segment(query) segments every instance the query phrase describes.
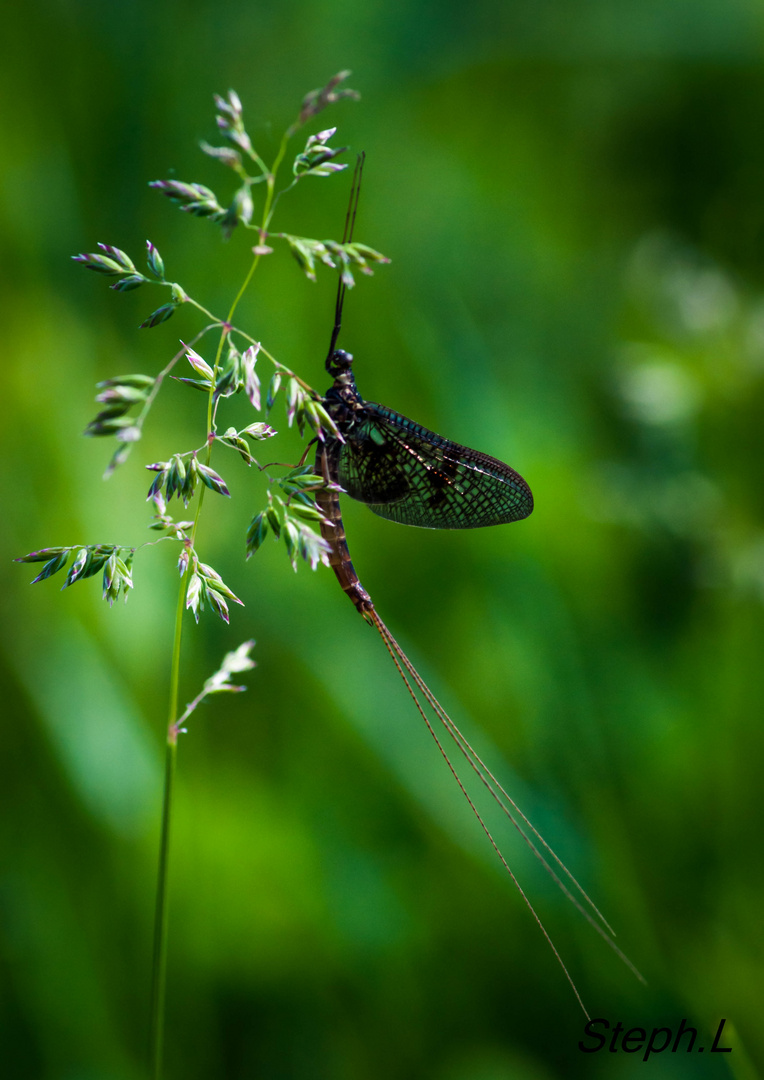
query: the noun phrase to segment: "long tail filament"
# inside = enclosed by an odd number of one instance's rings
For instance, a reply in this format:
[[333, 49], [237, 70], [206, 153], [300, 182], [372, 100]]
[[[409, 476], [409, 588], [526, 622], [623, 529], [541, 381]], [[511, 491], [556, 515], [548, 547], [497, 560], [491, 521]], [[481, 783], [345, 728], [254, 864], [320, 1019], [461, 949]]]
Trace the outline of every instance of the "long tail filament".
[[[436, 698], [374, 608], [363, 614], [376, 627], [409, 693], [457, 784], [490, 843], [548, 943], [587, 1018], [588, 1014], [574, 981], [534, 907], [509, 865], [458, 774], [446, 749], [417, 695], [415, 686], [453, 740], [473, 771], [562, 892], [638, 979], [644, 983], [644, 978], [629, 959], [614, 942], [614, 932], [594, 903], [564, 864], [513, 800], [483, 761]], [[549, 862], [553, 862], [572, 887], [573, 892]]]

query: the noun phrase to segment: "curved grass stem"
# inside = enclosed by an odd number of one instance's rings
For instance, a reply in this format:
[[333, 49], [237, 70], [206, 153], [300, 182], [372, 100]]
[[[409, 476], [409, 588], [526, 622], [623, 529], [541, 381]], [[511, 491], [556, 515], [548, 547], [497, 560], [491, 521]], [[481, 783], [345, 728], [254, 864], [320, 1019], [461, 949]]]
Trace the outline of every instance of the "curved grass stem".
[[150, 1080], [161, 1080], [164, 1034], [167, 945], [169, 918], [169, 868], [170, 836], [177, 750], [177, 731], [176, 720], [178, 708], [180, 661], [182, 634], [182, 624], [188, 577], [186, 572], [181, 581], [176, 612], [171, 669], [167, 735], [165, 757], [165, 775], [155, 910], [152, 964], [150, 1017]]

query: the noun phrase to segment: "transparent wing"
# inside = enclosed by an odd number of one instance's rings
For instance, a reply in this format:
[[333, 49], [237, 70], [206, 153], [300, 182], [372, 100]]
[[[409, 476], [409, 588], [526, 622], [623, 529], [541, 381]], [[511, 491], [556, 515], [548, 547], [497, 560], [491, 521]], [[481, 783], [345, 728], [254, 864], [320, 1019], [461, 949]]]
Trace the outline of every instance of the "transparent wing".
[[511, 522], [527, 517], [533, 509], [533, 497], [527, 484], [518, 473], [497, 459], [450, 441], [386, 407], [365, 401], [363, 416], [346, 435], [339, 456], [338, 481], [351, 497], [365, 503], [375, 514], [411, 526], [443, 529], [474, 528]]

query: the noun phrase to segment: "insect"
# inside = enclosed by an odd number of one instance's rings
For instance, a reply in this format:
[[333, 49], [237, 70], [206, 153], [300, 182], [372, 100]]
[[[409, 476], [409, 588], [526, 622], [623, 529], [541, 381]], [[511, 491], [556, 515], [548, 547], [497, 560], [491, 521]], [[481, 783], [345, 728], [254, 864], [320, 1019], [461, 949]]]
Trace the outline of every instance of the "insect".
[[[341, 491], [365, 504], [378, 515], [400, 523], [427, 528], [471, 528], [519, 521], [533, 512], [533, 497], [527, 483], [514, 469], [492, 457], [452, 442], [382, 405], [362, 399], [353, 376], [353, 355], [336, 347], [340, 332], [346, 285], [341, 272], [326, 368], [334, 381], [322, 403], [336, 427], [336, 434], [326, 431], [317, 444], [315, 471], [325, 483], [316, 493], [316, 502], [322, 514], [321, 534], [330, 546], [329, 561], [341, 586], [363, 617], [377, 629], [421, 716], [474, 815], [548, 943], [587, 1018], [588, 1013], [565, 964], [462, 781], [426, 708], [430, 709], [486, 789], [569, 900], [642, 982], [642, 976], [613, 940], [614, 932], [585, 892], [465, 738], [414, 667], [377, 612], [352, 563], [345, 534], [339, 497]], [[364, 158], [361, 154], [356, 165], [342, 243], [352, 241]]]

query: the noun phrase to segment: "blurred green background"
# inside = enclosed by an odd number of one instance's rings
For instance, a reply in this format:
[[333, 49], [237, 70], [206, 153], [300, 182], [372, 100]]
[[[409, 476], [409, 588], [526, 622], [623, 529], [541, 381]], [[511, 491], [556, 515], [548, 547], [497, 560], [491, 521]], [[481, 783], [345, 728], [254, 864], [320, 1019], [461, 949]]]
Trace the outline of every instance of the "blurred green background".
[[[618, 940], [649, 981], [641, 987], [553, 888], [502, 823], [489, 819], [595, 1017], [646, 1028], [693, 1022], [706, 1046], [722, 1017], [731, 1054], [580, 1054], [584, 1020], [553, 956], [480, 834], [376, 636], [347, 602], [329, 570], [293, 572], [272, 542], [245, 565], [242, 534], [264, 499], [264, 484], [235, 458], [216, 457], [235, 498], [206, 502], [200, 549], [246, 603], [227, 628], [210, 614], [185, 634], [181, 699], [190, 700], [227, 650], [254, 636], [257, 662], [246, 695], [219, 699], [195, 716], [181, 745], [173, 853], [166, 1060], [168, 1078], [527, 1080], [577, 1076], [753, 1077], [764, 1056], [762, 708], [764, 601], [764, 12], [754, 0], [441, 2], [114, 2], [47, 0], [7, 9], [1, 66], [3, 459], [0, 1039], [3, 1078], [126, 1080], [143, 1076], [165, 704], [177, 578], [171, 544], [140, 553], [130, 604], [107, 609], [96, 578], [59, 594], [60, 578], [29, 589], [30, 569], [10, 559], [42, 545], [145, 540], [147, 463], [201, 442], [203, 399], [169, 385], [129, 463], [105, 484], [108, 440], [83, 440], [96, 380], [131, 371], [155, 373], [201, 324], [185, 310], [153, 331], [136, 327], [166, 296], [159, 290], [115, 294], [68, 259], [104, 240], [140, 257], [147, 236], [160, 248], [171, 276], [215, 312], [226, 311], [248, 265], [249, 236], [222, 244], [215, 226], [183, 215], [145, 184], [170, 175], [230, 194], [229, 174], [198, 152], [198, 139], [216, 141], [211, 94], [237, 88], [251, 135], [268, 158], [307, 91], [347, 66], [363, 101], [340, 103], [307, 130], [338, 124], [338, 141], [368, 154], [357, 236], [394, 260], [349, 295], [342, 344], [354, 353], [361, 393], [519, 468], [536, 494], [534, 516], [514, 527], [444, 534], [398, 527], [350, 504], [344, 514], [355, 563], [380, 612], [438, 694], [620, 932]], [[322, 389], [335, 281], [327, 270], [311, 285], [282, 250], [264, 262], [237, 318], [280, 359]], [[341, 234], [348, 175], [304, 182], [280, 207], [274, 227], [323, 238]], [[286, 462], [301, 452], [290, 434], [267, 449]]]

